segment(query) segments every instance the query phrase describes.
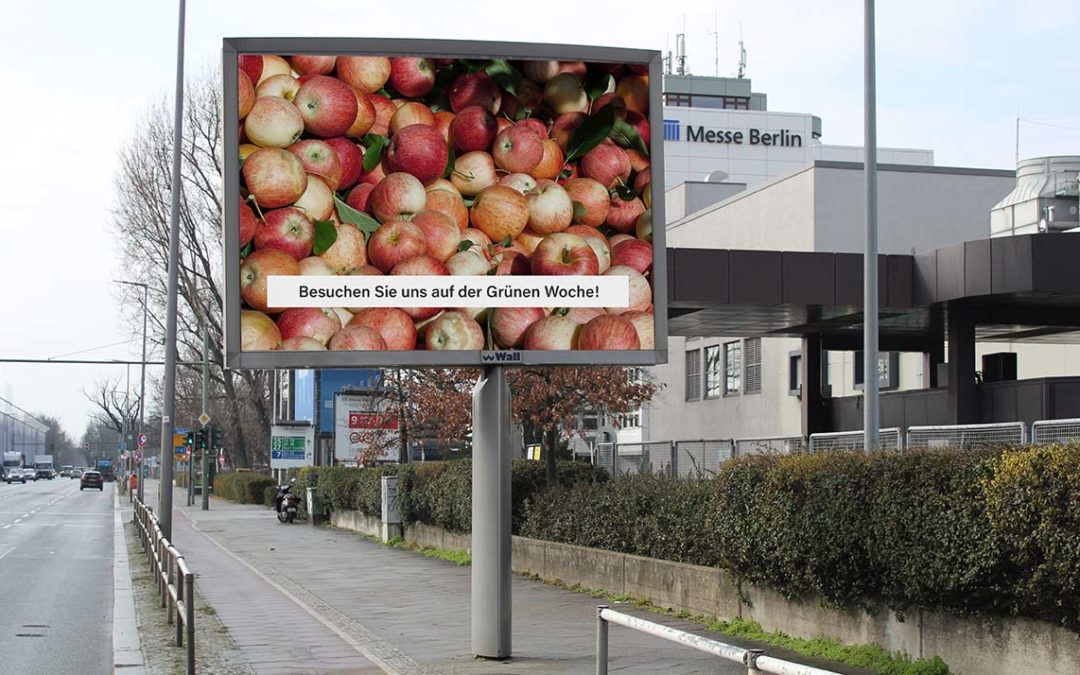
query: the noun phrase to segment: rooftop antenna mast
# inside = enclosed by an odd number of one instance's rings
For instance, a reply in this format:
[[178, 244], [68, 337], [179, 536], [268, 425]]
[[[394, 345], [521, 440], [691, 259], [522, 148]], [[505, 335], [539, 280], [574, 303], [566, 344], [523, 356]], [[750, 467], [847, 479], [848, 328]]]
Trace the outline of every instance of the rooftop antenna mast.
[[737, 78], [742, 80], [745, 76], [745, 72], [747, 64], [747, 54], [742, 37], [742, 26], [740, 22], [740, 35], [739, 46], [740, 54]]
[[714, 75], [719, 78], [719, 44], [718, 21], [716, 12], [714, 12], [714, 29], [707, 32], [714, 37]]
[[[673, 59], [671, 50], [667, 48], [666, 54], [663, 58], [664, 70], [664, 75], [672, 75], [672, 61]], [[670, 36], [666, 40], [666, 47], [670, 47]]]
[[683, 76], [687, 74], [686, 67], [685, 33], [680, 33], [676, 35], [676, 49], [677, 75]]

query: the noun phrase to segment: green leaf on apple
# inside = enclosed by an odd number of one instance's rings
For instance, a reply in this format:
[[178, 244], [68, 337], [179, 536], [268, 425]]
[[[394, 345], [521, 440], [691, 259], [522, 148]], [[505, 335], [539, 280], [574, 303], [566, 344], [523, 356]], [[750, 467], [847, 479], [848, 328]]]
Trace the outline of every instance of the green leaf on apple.
[[475, 243], [471, 240], [467, 239], [463, 239], [460, 243], [457, 250], [460, 252], [469, 250]]
[[254, 248], [254, 242], [249, 242], [246, 246], [242, 248], [240, 252], [240, 256], [241, 260], [245, 259], [249, 255], [250, 255]]
[[477, 72], [478, 71], [483, 70], [487, 62], [482, 60], [460, 59], [455, 62], [455, 65], [460, 67], [467, 73]]
[[484, 72], [497, 82], [501, 88], [513, 95], [517, 95], [519, 86], [523, 78], [522, 74], [516, 69], [505, 59], [494, 59], [483, 68]]
[[464, 196], [462, 197], [464, 205], [468, 208], [472, 207], [476, 197], [470, 197]]
[[610, 86], [612, 77], [609, 71], [591, 70], [586, 73], [583, 84], [585, 90], [590, 101], [595, 100], [608, 91]]
[[566, 179], [570, 178], [573, 174], [573, 169], [569, 167], [565, 167], [560, 171], [559, 178], [562, 179]]
[[638, 131], [631, 125], [625, 121], [616, 119], [613, 127], [610, 136], [614, 142], [624, 148], [630, 148], [638, 150], [647, 157], [649, 156], [649, 151], [644, 141]]
[[335, 197], [336, 212], [343, 223], [354, 225], [363, 232], [367, 241], [370, 237], [381, 226], [378, 222], [370, 216], [353, 208], [339, 198]]
[[383, 150], [389, 144], [389, 138], [380, 134], [368, 133], [361, 138], [361, 142], [365, 147], [363, 166], [364, 172], [371, 172], [378, 166], [382, 159]]
[[604, 106], [595, 114], [587, 118], [572, 135], [569, 143], [565, 161], [570, 162], [586, 154], [606, 139], [610, 134], [615, 122], [615, 115], [614, 106]]
[[453, 143], [447, 145], [449, 149], [447, 163], [442, 174], [442, 179], [448, 179], [453, 172], [456, 161], [456, 152]]
[[575, 224], [579, 223], [584, 219], [587, 214], [587, 208], [580, 202], [576, 200], [572, 201], [573, 209], [573, 215], [572, 222]]
[[500, 243], [501, 247], [508, 248], [512, 246], [512, 238], [510, 235], [506, 235]]
[[314, 240], [313, 255], [320, 255], [330, 248], [336, 242], [337, 236], [336, 224], [332, 221], [314, 220]]

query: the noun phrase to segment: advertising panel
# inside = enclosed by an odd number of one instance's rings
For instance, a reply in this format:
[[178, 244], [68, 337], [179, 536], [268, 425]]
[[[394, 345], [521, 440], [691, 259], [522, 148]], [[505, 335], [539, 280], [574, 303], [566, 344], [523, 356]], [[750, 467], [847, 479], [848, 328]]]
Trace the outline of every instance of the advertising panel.
[[270, 465], [272, 469], [287, 469], [313, 465], [314, 459], [314, 427], [309, 424], [279, 424], [271, 425], [271, 460]]
[[250, 38], [224, 42], [226, 334], [228, 364], [237, 367], [325, 367], [514, 364], [655, 364], [666, 360], [666, 281], [663, 228], [662, 190], [650, 186], [663, 183], [659, 51], [576, 46], [415, 40]]
[[396, 416], [388, 414], [388, 401], [378, 393], [364, 394], [340, 394], [335, 394], [335, 459], [347, 465], [370, 465], [377, 462], [392, 462], [399, 460], [399, 421]]

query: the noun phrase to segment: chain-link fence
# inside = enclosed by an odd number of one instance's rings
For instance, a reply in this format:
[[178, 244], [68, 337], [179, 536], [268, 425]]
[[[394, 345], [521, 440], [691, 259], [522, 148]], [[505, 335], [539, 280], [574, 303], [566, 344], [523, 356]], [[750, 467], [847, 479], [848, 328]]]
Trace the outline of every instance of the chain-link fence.
[[615, 470], [615, 444], [611, 442], [596, 442], [593, 446], [593, 464], [606, 469], [610, 475], [614, 476], [618, 475]]
[[[817, 452], [831, 450], [862, 450], [865, 446], [864, 434], [862, 430], [845, 432], [831, 432], [811, 434], [809, 441], [809, 452]], [[894, 428], [879, 429], [879, 447], [883, 449], [900, 450], [902, 446], [903, 435], [900, 428]]]
[[1027, 439], [1026, 428], [1023, 422], [1007, 423], [929, 426], [908, 427], [906, 447], [911, 448], [927, 447], [931, 448], [946, 447], [972, 447], [984, 445], [1024, 445]]
[[656, 474], [673, 475], [673, 461], [674, 444], [670, 441], [657, 441], [655, 442], [629, 443], [618, 444], [614, 449], [614, 475], [627, 475], [639, 473], [644, 471]]
[[735, 457], [740, 457], [750, 455], [777, 455], [796, 454], [806, 451], [806, 443], [802, 436], [778, 436], [776, 437], [767, 437], [738, 439], [734, 440]]
[[733, 454], [733, 445], [731, 439], [716, 439], [712, 440], [680, 441], [675, 442], [675, 475], [679, 477], [706, 477], [715, 474], [721, 463], [732, 458]]
[[1080, 418], [1072, 418], [1070, 419], [1048, 420], [1035, 421], [1032, 425], [1031, 444], [1064, 443], [1080, 443]]

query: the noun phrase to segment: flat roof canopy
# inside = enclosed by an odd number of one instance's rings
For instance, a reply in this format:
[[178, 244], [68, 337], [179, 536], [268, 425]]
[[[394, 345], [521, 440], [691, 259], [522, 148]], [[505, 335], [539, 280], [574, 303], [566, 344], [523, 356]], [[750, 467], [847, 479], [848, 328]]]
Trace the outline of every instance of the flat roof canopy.
[[[929, 351], [940, 346], [945, 334], [950, 309], [962, 308], [975, 318], [977, 340], [1056, 343], [1080, 343], [1080, 237], [1064, 232], [976, 240], [914, 255], [880, 255], [879, 260], [879, 300], [880, 344], [882, 351]], [[669, 334], [681, 336], [821, 336], [826, 349], [857, 350], [862, 348], [863, 263], [861, 254], [842, 253], [668, 248]]]

